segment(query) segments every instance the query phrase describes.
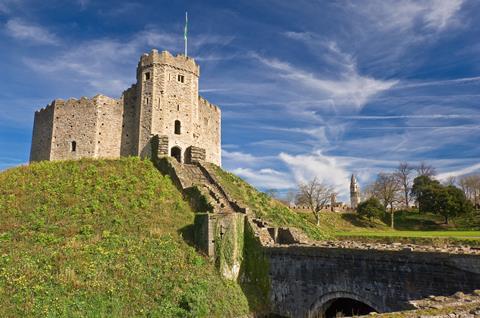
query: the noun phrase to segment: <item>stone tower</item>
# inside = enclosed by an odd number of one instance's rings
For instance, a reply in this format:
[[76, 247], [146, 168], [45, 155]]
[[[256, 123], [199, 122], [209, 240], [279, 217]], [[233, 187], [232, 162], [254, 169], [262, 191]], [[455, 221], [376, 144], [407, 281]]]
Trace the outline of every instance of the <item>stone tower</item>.
[[354, 174], [353, 173], [351, 177], [350, 190], [350, 194], [351, 208], [355, 210], [360, 202], [360, 189], [357, 181]]
[[124, 91], [120, 99], [114, 99], [101, 95], [90, 98], [56, 100], [51, 104], [35, 113], [30, 161], [49, 160], [66, 160], [84, 158], [115, 158], [134, 155], [144, 157], [152, 156], [152, 150], [156, 151], [155, 155], [175, 157], [179, 162], [188, 163], [203, 160], [221, 165], [221, 110], [198, 95], [200, 68], [193, 59], [181, 54], [174, 56], [167, 51], [158, 52], [154, 48], [150, 53], [146, 53], [141, 56], [137, 69], [137, 83]]

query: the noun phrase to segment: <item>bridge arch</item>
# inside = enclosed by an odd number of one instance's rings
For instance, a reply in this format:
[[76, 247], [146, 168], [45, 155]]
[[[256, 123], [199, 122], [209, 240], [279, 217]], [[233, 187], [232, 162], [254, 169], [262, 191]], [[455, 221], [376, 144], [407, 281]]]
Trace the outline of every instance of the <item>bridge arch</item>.
[[[353, 293], [344, 291], [337, 291], [335, 292], [331, 292], [323, 295], [317, 300], [311, 306], [307, 316], [309, 318], [323, 318], [328, 317], [329, 311], [331, 311], [333, 306], [338, 305], [342, 306], [342, 302], [348, 303], [349, 300], [352, 306], [358, 306], [358, 310], [366, 310], [368, 307], [370, 310], [378, 313], [382, 311], [382, 306], [370, 300]], [[368, 312], [362, 312], [362, 314], [368, 314]], [[351, 314], [350, 312], [345, 314]]]

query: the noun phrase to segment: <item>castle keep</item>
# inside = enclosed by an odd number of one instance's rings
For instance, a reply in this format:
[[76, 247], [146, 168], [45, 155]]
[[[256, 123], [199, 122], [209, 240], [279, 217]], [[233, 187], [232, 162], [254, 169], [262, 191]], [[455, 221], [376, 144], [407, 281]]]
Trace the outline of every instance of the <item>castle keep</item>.
[[172, 155], [180, 162], [185, 163], [204, 160], [221, 166], [221, 110], [198, 95], [199, 67], [193, 59], [184, 55], [173, 56], [167, 51], [152, 50], [149, 54], [143, 54], [137, 66], [137, 82], [124, 92], [119, 99], [98, 95], [90, 99], [86, 98], [62, 100], [54, 100], [51, 104], [35, 113], [30, 161], [51, 160], [65, 160], [83, 158], [117, 158], [123, 156], [133, 156], [150, 157], [152, 149], [152, 142], [156, 143], [155, 148], [160, 156]]

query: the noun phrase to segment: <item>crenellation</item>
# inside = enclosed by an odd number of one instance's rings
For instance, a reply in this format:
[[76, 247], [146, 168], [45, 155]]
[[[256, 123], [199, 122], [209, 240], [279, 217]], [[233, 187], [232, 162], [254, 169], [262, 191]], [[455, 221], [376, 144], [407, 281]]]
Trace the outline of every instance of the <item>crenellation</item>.
[[[154, 49], [149, 53], [145, 53], [141, 56], [137, 69], [137, 83], [126, 89], [118, 100], [99, 94], [92, 98], [82, 97], [78, 99], [72, 98], [65, 100], [57, 99], [45, 108], [36, 112], [31, 155], [31, 161], [75, 159], [86, 157], [97, 158], [116, 158], [122, 156], [138, 155], [144, 157], [151, 156], [151, 136], [162, 135], [168, 142], [163, 153], [176, 157], [179, 161], [188, 163], [199, 158], [220, 165], [221, 161], [220, 136], [221, 114], [219, 108], [198, 95], [199, 67], [194, 60], [181, 54], [174, 56], [166, 51], [159, 52]], [[51, 109], [51, 117], [42, 116], [43, 112], [50, 113], [47, 109]]]

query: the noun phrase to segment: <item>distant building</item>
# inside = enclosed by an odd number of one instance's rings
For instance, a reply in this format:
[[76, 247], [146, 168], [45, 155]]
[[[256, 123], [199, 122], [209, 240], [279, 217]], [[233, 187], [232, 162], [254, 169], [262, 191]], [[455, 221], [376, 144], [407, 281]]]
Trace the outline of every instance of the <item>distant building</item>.
[[353, 173], [351, 177], [350, 192], [350, 193], [351, 208], [355, 210], [360, 202], [360, 189], [357, 181], [354, 174]]

